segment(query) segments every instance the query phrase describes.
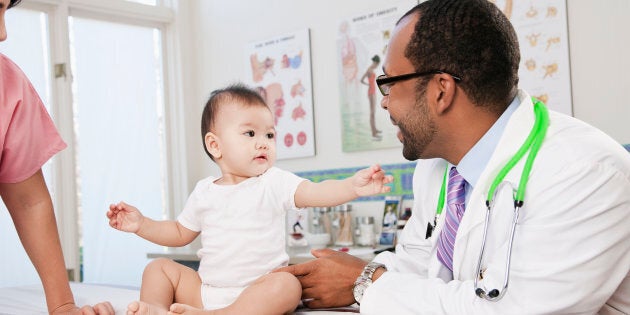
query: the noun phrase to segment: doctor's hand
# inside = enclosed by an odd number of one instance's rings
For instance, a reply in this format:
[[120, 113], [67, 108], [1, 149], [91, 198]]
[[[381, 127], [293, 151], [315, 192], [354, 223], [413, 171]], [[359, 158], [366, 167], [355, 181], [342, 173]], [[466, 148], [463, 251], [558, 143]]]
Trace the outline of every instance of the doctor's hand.
[[350, 305], [355, 302], [353, 292], [354, 283], [357, 278], [362, 272], [367, 263], [361, 259], [342, 252], [330, 249], [320, 249], [310, 251], [317, 259], [305, 263], [284, 267], [274, 270], [274, 272], [282, 271], [291, 273], [297, 277], [302, 286], [302, 297], [304, 305], [310, 308], [337, 307]]
[[138, 232], [142, 224], [144, 217], [136, 207], [127, 204], [121, 201], [117, 204], [111, 204], [108, 211], [107, 211], [106, 215], [109, 220], [109, 225], [117, 230], [134, 233]]

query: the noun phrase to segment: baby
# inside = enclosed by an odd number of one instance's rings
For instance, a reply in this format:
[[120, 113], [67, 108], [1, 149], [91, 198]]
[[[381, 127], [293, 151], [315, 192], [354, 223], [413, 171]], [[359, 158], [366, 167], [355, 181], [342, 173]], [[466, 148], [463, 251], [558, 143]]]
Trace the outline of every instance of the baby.
[[276, 153], [276, 133], [273, 115], [259, 93], [243, 85], [237, 84], [212, 92], [202, 114], [201, 129], [205, 151], [221, 170], [221, 177], [210, 176], [198, 182], [177, 221], [157, 221], [143, 216], [138, 209], [123, 202], [110, 206], [107, 216], [111, 227], [134, 234], [162, 246], [177, 247], [187, 245], [201, 234], [202, 247], [198, 252], [200, 263], [198, 272], [168, 259], [156, 259], [146, 267], [143, 276], [139, 301], [132, 302], [128, 307], [127, 314], [165, 314], [169, 311], [176, 314], [283, 314], [292, 312], [300, 302], [301, 288], [299, 281], [290, 273], [271, 271], [288, 263], [288, 255], [285, 250], [285, 216], [288, 209], [334, 206], [350, 201], [358, 197], [388, 192], [393, 178], [376, 165], [360, 170], [351, 177], [341, 180], [329, 180], [315, 183], [275, 167]]

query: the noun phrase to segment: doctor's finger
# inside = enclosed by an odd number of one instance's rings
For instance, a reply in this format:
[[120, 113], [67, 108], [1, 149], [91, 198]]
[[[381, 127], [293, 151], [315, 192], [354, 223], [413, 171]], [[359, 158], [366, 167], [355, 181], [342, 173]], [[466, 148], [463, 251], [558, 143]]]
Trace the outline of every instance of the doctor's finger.
[[287, 272], [292, 274], [297, 277], [301, 277], [302, 276], [307, 275], [312, 271], [311, 262], [310, 262], [299, 264], [287, 266], [273, 270], [273, 272]]
[[338, 253], [338, 251], [332, 249], [326, 248], [322, 249], [313, 249], [312, 248], [311, 253], [314, 257], [319, 258], [333, 255], [334, 254]]
[[318, 291], [316, 288], [304, 287], [303, 287], [301, 299], [304, 301], [302, 302], [307, 302], [321, 298], [321, 293], [318, 293]]
[[328, 290], [306, 289], [303, 292], [302, 300], [303, 298], [303, 304], [310, 308], [337, 307], [346, 306], [354, 303], [354, 299], [351, 294], [347, 296], [335, 290]]
[[306, 307], [314, 309], [321, 308], [323, 307], [321, 302], [319, 300], [313, 299], [306, 299], [301, 302], [306, 306]]

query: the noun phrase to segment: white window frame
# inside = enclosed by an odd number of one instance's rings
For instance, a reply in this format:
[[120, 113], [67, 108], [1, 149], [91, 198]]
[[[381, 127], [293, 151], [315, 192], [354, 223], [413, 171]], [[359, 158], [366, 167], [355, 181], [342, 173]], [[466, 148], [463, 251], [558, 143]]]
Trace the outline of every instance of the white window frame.
[[169, 218], [174, 218], [175, 214], [174, 209], [182, 207], [188, 194], [184, 114], [180, 49], [179, 44], [178, 19], [185, 19], [177, 9], [177, 0], [158, 0], [158, 6], [151, 6], [120, 0], [31, 0], [21, 2], [18, 7], [40, 11], [48, 14], [50, 52], [50, 63], [52, 67], [57, 64], [66, 64], [66, 77], [55, 78], [51, 68], [51, 101], [49, 105], [59, 132], [69, 146], [55, 158], [52, 168], [54, 182], [47, 184], [55, 187], [55, 195], [53, 201], [66, 264], [71, 279], [78, 280], [80, 271], [78, 211], [79, 202], [77, 180], [76, 153], [73, 114], [72, 82], [71, 78], [70, 59], [69, 16], [157, 28], [161, 30], [163, 47], [164, 105], [166, 174], [164, 180], [166, 213]]

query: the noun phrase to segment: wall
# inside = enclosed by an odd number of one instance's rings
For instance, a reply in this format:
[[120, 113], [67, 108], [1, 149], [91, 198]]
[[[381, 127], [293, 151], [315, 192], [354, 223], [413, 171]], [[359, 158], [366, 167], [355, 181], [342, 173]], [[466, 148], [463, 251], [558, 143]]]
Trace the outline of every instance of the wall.
[[[189, 183], [191, 189], [197, 180], [217, 170], [202, 151], [198, 126], [202, 106], [210, 91], [241, 78], [247, 65], [243, 50], [247, 43], [307, 27], [311, 30], [312, 63], [315, 115], [316, 157], [278, 161], [277, 166], [294, 171], [367, 165], [376, 162], [389, 164], [405, 162], [400, 148], [344, 154], [341, 150], [341, 131], [338, 105], [338, 89], [335, 74], [337, 63], [335, 54], [337, 50], [336, 43], [337, 26], [342, 19], [361, 13], [373, 11], [391, 3], [382, 0], [306, 1], [274, 0], [244, 1], [190, 0], [185, 3], [190, 6], [191, 20], [190, 36], [186, 39], [195, 50], [195, 56], [187, 61], [186, 85], [191, 87], [186, 93], [187, 119], [194, 128], [188, 131]], [[630, 28], [630, 0], [609, 0], [605, 2], [586, 0], [571, 0], [567, 3], [574, 116], [600, 128], [621, 143], [630, 143], [630, 132], [627, 126], [630, 110], [625, 93], [630, 90], [630, 60], [630, 42], [626, 31]], [[377, 205], [366, 205], [362, 206], [376, 209]]]
[[569, 23], [570, 51], [574, 116], [591, 124], [601, 129], [621, 143], [630, 143], [630, 129], [628, 125], [630, 117], [630, 107], [627, 94], [630, 90], [630, 78], [627, 74], [630, 70], [630, 36], [628, 32], [630, 28], [630, 1], [623, 0], [592, 1], [588, 0], [569, 0], [567, 4]]
[[[381, 8], [384, 1], [373, 1], [357, 0], [340, 2], [327, 0], [307, 2], [303, 1], [205, 1], [192, 1], [195, 7], [192, 11], [200, 15], [197, 27], [199, 31], [193, 39], [197, 43], [198, 57], [195, 61], [195, 68], [202, 73], [197, 75], [199, 91], [194, 91], [196, 97], [189, 106], [189, 112], [195, 126], [197, 126], [201, 109], [210, 91], [242, 78], [247, 66], [244, 48], [247, 43], [307, 27], [311, 29], [311, 39], [316, 138], [316, 157], [278, 161], [278, 166], [294, 171], [303, 170], [366, 165], [376, 162], [389, 163], [399, 163], [405, 161], [400, 153], [400, 149], [379, 150], [376, 160], [373, 152], [341, 153], [341, 130], [339, 114], [337, 80], [331, 78], [336, 71], [337, 63], [335, 56], [337, 49], [336, 45], [337, 25], [341, 19], [357, 14], [356, 8], [361, 8], [359, 12]], [[195, 128], [191, 148], [189, 148], [191, 180], [207, 173], [212, 164], [203, 153], [197, 130]], [[323, 121], [334, 122], [323, 125]]]

